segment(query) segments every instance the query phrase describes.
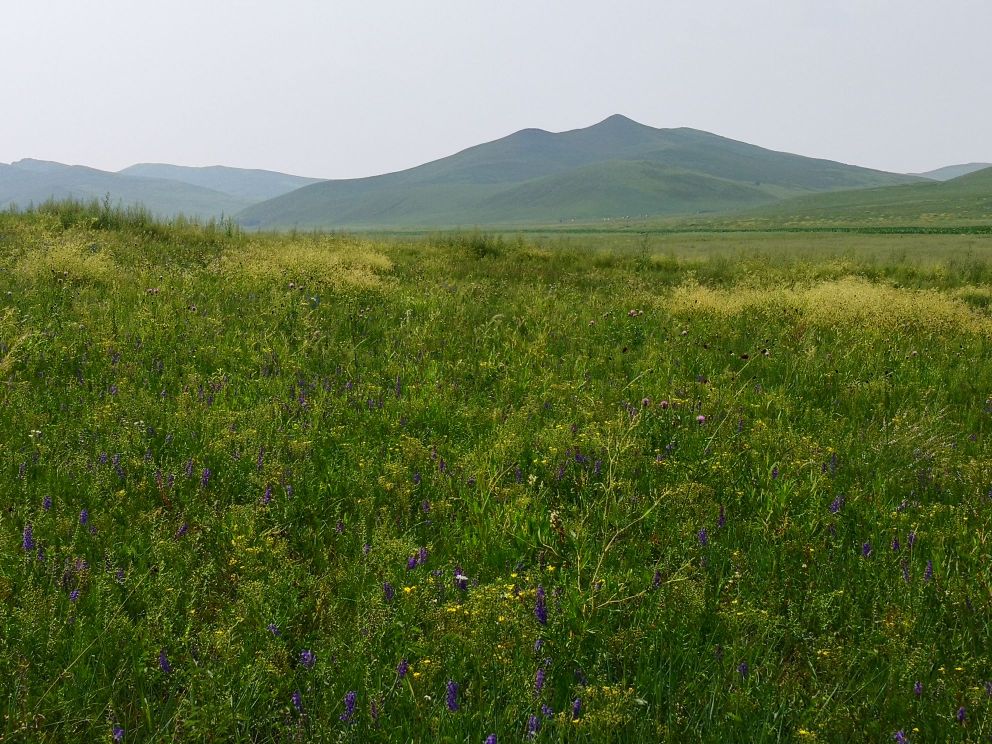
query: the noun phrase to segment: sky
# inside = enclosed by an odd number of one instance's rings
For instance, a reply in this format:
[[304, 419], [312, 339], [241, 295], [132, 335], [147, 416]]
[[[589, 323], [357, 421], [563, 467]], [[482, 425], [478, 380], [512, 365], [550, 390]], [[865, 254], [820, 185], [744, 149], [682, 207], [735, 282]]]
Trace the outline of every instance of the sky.
[[139, 161], [262, 168], [324, 178], [349, 178], [401, 170], [531, 126], [559, 132], [591, 125], [617, 112], [654, 127], [693, 127], [774, 149], [900, 172], [922, 171], [949, 164], [992, 160], [992, 3], [987, 0], [569, 0], [279, 0], [5, 0], [0, 36], [0, 163], [30, 157], [116, 170]]

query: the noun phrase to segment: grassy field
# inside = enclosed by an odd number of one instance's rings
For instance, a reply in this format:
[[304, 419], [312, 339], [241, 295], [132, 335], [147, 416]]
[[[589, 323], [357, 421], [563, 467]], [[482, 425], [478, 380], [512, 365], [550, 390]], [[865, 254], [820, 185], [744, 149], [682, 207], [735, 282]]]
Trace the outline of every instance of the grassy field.
[[0, 740], [14, 742], [143, 741], [615, 741], [980, 741], [992, 734], [992, 541], [991, 235], [897, 235], [754, 233], [506, 237], [439, 235], [420, 239], [246, 235], [229, 226], [159, 225], [134, 214], [66, 207], [0, 217], [0, 644]]

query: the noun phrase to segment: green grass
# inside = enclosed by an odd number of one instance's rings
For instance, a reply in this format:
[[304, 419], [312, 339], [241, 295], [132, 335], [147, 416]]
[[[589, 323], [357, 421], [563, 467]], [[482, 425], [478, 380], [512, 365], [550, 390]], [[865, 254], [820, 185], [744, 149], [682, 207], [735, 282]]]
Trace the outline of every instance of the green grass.
[[[107, 741], [118, 724], [126, 741], [444, 741], [523, 740], [531, 715], [542, 723], [535, 741], [886, 741], [901, 729], [914, 741], [978, 741], [992, 733], [989, 577], [992, 467], [990, 436], [991, 236], [757, 233], [509, 237], [448, 234], [414, 239], [308, 235], [245, 235], [231, 225], [160, 224], [139, 213], [51, 205], [28, 215], [0, 214], [0, 471], [6, 499], [0, 514], [0, 735], [7, 741]], [[457, 712], [445, 706], [448, 680], [458, 683]], [[538, 589], [546, 594], [547, 623], [535, 613]], [[358, 694], [354, 715], [341, 721], [349, 691]], [[407, 569], [422, 547], [426, 562]]]

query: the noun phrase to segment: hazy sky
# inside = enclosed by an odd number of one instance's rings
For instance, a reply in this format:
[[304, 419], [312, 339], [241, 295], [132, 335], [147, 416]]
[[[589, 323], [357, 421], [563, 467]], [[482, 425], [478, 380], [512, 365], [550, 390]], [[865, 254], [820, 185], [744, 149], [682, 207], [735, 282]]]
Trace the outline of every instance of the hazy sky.
[[270, 0], [3, 0], [0, 36], [0, 162], [32, 157], [117, 169], [141, 161], [268, 168], [321, 177], [354, 177], [402, 169], [529, 126], [558, 131], [586, 126], [617, 112], [656, 127], [691, 126], [771, 148], [897, 171], [923, 170], [953, 163], [992, 159], [992, 0], [409, 0]]

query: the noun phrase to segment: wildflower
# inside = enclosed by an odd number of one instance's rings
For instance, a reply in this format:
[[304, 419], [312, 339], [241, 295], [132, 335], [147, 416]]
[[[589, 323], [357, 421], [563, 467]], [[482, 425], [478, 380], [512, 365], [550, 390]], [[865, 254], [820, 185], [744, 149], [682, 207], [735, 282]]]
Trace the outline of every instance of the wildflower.
[[742, 679], [746, 679], [749, 674], [749, 666], [746, 661], [742, 661], [738, 667], [738, 671]]
[[403, 679], [406, 675], [409, 669], [409, 664], [407, 659], [403, 658], [397, 667], [397, 675], [399, 679]]
[[540, 638], [537, 638], [534, 644], [534, 650], [535, 654], [540, 652], [544, 644], [544, 640]]
[[540, 719], [535, 715], [531, 714], [528, 720], [527, 733], [531, 738], [535, 737], [540, 729], [541, 725]]
[[581, 698], [577, 698], [572, 702], [571, 711], [572, 720], [578, 720], [581, 713]]
[[872, 553], [872, 547], [870, 542], [865, 542], [862, 546], [862, 557], [866, 558], [870, 557]]
[[209, 468], [204, 468], [201, 475], [201, 479], [200, 484], [202, 488], [206, 488], [209, 482], [211, 476], [211, 472]]
[[456, 565], [454, 569], [456, 589], [457, 588], [462, 591], [467, 591], [468, 585], [468, 577], [464, 575], [460, 566]]
[[698, 536], [699, 543], [702, 547], [706, 547], [708, 544], [708, 535], [707, 530], [704, 528], [699, 531]]
[[539, 695], [543, 688], [545, 681], [545, 676], [546, 674], [544, 666], [538, 668], [535, 677], [535, 695]]
[[908, 562], [904, 560], [901, 565], [902, 575], [903, 580], [908, 584], [910, 580], [910, 575]]
[[908, 744], [909, 741], [905, 734], [903, 730], [899, 730], [893, 735], [893, 739], [899, 744]]
[[82, 525], [87, 525], [89, 517], [88, 510], [84, 508], [81, 511], [79, 517], [79, 523]]
[[705, 415], [699, 414], [696, 418], [696, 422], [701, 425], [705, 423], [706, 419]]
[[549, 718], [554, 716], [553, 710], [550, 706], [546, 704], [542, 704], [541, 708], [541, 712], [544, 717]]
[[910, 548], [914, 547], [917, 540], [917, 536], [915, 531], [911, 531], [908, 535], [907, 542]]
[[495, 733], [492, 733], [485, 738], [484, 744], [497, 744], [497, 738]]
[[924, 574], [924, 580], [930, 582], [933, 578], [933, 565], [932, 560], [928, 560], [926, 566]]
[[534, 611], [535, 616], [540, 624], [545, 625], [547, 624], [547, 612], [545, 596], [545, 592], [542, 585], [539, 585], [537, 589], [536, 600]]
[[412, 570], [417, 567], [418, 561], [417, 556], [410, 556], [407, 561], [407, 570]]
[[372, 546], [368, 543], [364, 543], [362, 547], [362, 553], [367, 556], [370, 552], [372, 548]]
[[166, 674], [170, 674], [172, 672], [172, 668], [167, 656], [165, 649], [161, 649], [159, 656], [159, 666], [162, 672]]
[[187, 534], [188, 530], [188, 524], [184, 522], [178, 529], [175, 535], [176, 539], [181, 538]]
[[350, 691], [346, 693], [344, 701], [344, 710], [339, 717], [342, 722], [348, 723], [352, 720], [357, 699], [357, 691]]
[[418, 563], [422, 565], [422, 564], [426, 563], [428, 556], [428, 552], [426, 547], [420, 547], [418, 555]]
[[313, 668], [317, 658], [312, 650], [306, 649], [300, 653], [300, 662], [305, 668], [309, 670]]
[[726, 520], [725, 509], [722, 503], [719, 508], [719, 512], [717, 524], [720, 529], [724, 528], [726, 524]]
[[297, 690], [292, 693], [291, 697], [291, 701], [294, 707], [298, 712], [302, 712], [302, 697], [300, 692], [301, 691]]
[[829, 507], [829, 511], [833, 514], [837, 514], [844, 505], [844, 496], [837, 495]]
[[50, 495], [46, 495], [43, 500], [42, 506], [45, 511], [49, 511], [52, 507], [52, 499]]
[[774, 466], [771, 472], [771, 476], [773, 480], [777, 479], [779, 475], [779, 470], [777, 466]]
[[114, 742], [119, 742], [123, 741], [125, 730], [121, 727], [115, 724], [112, 729], [112, 737]]
[[271, 502], [273, 490], [271, 485], [267, 485], [265, 490], [263, 494], [262, 501], [263, 505], [267, 505]]
[[895, 537], [892, 542], [892, 548], [893, 552], [900, 552], [898, 551], [902, 548], [901, 547], [898, 537]]
[[79, 588], [74, 589], [70, 592], [69, 599], [72, 604], [78, 601], [80, 593]]
[[267, 629], [273, 636], [277, 636], [281, 635], [279, 628], [273, 623], [267, 624]]
[[956, 714], [956, 718], [959, 723], [963, 725], [966, 719], [966, 708], [962, 705], [958, 710]]
[[22, 546], [25, 551], [29, 552], [34, 550], [36, 544], [33, 537], [33, 529], [31, 523], [25, 525], [23, 531]]
[[652, 583], [652, 589], [657, 589], [660, 587], [662, 580], [662, 576], [660, 570], [656, 569], [653, 576]]
[[345, 528], [343, 521], [339, 520], [336, 523], [335, 530], [339, 535], [343, 533]]
[[446, 692], [446, 704], [449, 711], [454, 712], [459, 711], [458, 697], [459, 685], [454, 681], [450, 679], [447, 683]]
[[395, 590], [393, 586], [388, 582], [384, 582], [383, 587], [384, 597], [386, 602], [391, 602], [395, 595]]
[[918, 698], [920, 698], [923, 692], [923, 685], [921, 681], [916, 681], [914, 685], [914, 695]]

